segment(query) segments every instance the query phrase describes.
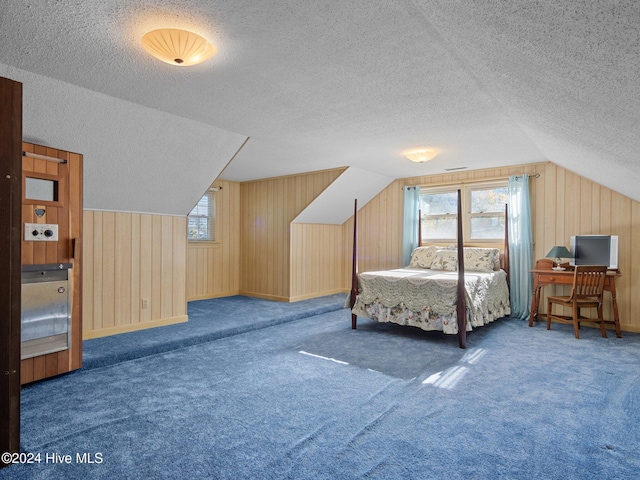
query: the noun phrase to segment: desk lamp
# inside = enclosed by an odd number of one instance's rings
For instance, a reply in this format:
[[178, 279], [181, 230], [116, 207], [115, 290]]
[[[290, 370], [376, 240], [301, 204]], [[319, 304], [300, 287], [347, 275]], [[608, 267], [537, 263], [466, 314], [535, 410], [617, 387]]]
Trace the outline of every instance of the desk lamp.
[[560, 266], [562, 258], [572, 258], [571, 254], [565, 246], [554, 246], [546, 256], [548, 258], [554, 258], [557, 265], [553, 267], [553, 270], [565, 270], [565, 268]]

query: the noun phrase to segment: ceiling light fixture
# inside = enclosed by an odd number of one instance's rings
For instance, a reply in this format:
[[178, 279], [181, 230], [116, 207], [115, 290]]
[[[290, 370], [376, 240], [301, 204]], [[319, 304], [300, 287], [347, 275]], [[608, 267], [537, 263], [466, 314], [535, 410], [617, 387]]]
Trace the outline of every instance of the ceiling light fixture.
[[405, 156], [410, 160], [419, 163], [423, 163], [429, 161], [435, 157], [438, 153], [438, 149], [428, 148], [419, 148], [421, 149], [416, 149], [405, 152]]
[[217, 47], [210, 44], [206, 39], [199, 35], [185, 30], [184, 29], [159, 29], [148, 32], [142, 38], [142, 45], [151, 55], [168, 64], [179, 66], [189, 66], [198, 64], [214, 56], [218, 51]]

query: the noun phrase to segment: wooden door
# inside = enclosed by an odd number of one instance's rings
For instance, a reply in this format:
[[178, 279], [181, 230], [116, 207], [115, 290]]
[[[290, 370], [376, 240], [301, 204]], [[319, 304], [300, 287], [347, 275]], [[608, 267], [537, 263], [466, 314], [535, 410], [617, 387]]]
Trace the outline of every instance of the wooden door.
[[[0, 453], [9, 452], [16, 453], [20, 451], [20, 329], [21, 303], [20, 226], [21, 190], [20, 158], [22, 133], [22, 84], [5, 78], [0, 78]], [[0, 468], [6, 465], [0, 459]]]

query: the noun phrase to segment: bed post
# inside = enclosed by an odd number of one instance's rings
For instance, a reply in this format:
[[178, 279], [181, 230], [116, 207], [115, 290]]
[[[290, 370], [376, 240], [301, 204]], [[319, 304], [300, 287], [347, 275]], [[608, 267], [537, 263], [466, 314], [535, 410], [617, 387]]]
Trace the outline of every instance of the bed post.
[[[358, 293], [358, 277], [357, 254], [357, 199], [354, 200], [354, 209], [353, 242], [352, 272], [352, 283], [350, 295], [350, 308], [353, 309]], [[357, 317], [354, 313], [351, 314], [352, 320], [352, 329], [356, 329]]]
[[457, 299], [457, 306], [456, 310], [458, 327], [459, 345], [462, 349], [466, 349], [466, 328], [467, 324], [466, 315], [465, 286], [464, 249], [462, 221], [461, 190], [458, 188], [458, 208], [457, 212], [458, 216], [457, 229], [458, 268]]

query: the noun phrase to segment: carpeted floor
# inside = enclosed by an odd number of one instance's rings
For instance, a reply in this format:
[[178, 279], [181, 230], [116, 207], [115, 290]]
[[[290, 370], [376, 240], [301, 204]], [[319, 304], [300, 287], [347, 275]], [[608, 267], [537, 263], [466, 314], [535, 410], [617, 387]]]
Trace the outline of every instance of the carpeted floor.
[[[341, 297], [330, 311], [208, 341], [77, 372], [23, 388], [22, 404], [22, 442], [25, 453], [40, 455], [40, 464], [16, 465], [0, 470], [0, 479], [91, 478], [349, 479], [362, 478], [391, 479], [630, 479], [640, 473], [640, 335], [626, 333], [622, 339], [602, 339], [596, 329], [583, 328], [581, 340], [574, 339], [570, 326], [556, 325], [548, 332], [542, 324], [529, 329], [524, 321], [503, 319], [469, 334], [467, 350], [458, 349], [456, 337], [360, 319], [358, 330], [351, 330], [349, 311], [340, 308]], [[208, 321], [217, 321], [223, 309], [210, 300]], [[69, 464], [59, 462], [68, 454]]]
[[94, 339], [83, 342], [83, 369], [86, 370], [182, 348], [264, 328], [340, 309], [344, 306], [345, 295], [337, 294], [294, 303], [277, 302], [242, 296], [234, 296], [207, 300], [193, 301], [188, 304], [188, 322], [112, 336]]

